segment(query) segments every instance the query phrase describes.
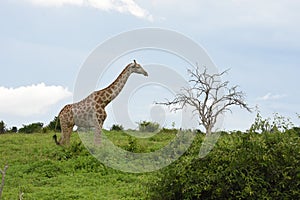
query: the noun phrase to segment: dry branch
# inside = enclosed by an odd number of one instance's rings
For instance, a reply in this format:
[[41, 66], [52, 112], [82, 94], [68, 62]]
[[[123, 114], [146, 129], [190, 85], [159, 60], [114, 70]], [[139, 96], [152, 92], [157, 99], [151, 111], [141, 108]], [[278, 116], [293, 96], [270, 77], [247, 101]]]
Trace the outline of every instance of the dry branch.
[[2, 179], [0, 187], [0, 199], [1, 199], [4, 186], [5, 180], [6, 170], [8, 169], [8, 165], [5, 165], [4, 169], [2, 171], [0, 168], [0, 172], [2, 176]]
[[228, 70], [224, 71], [220, 73], [210, 74], [208, 73], [206, 67], [202, 73], [199, 67], [194, 70], [188, 70], [190, 78], [191, 87], [182, 88], [180, 92], [176, 94], [175, 98], [171, 101], [167, 100], [167, 102], [157, 103], [162, 105], [173, 106], [172, 111], [180, 110], [187, 106], [191, 106], [193, 109], [193, 114], [199, 117], [198, 123], [205, 127], [207, 135], [211, 133], [212, 129], [216, 123], [218, 116], [228, 111], [231, 112], [230, 107], [234, 105], [240, 106], [250, 112], [252, 111], [244, 101], [244, 97], [245, 95], [242, 91], [238, 91], [238, 86], [228, 87], [229, 81], [221, 82], [221, 76], [228, 72]]

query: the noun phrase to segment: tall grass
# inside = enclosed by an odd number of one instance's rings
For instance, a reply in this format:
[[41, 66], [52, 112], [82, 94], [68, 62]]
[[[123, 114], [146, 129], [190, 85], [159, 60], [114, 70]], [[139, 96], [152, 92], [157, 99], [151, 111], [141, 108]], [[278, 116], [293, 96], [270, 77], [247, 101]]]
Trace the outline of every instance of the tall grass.
[[[10, 166], [6, 174], [6, 181], [3, 193], [3, 199], [17, 199], [20, 193], [23, 193], [23, 199], [115, 199], [145, 199], [147, 193], [146, 182], [152, 174], [135, 174], [125, 173], [107, 167], [102, 164], [90, 154], [84, 146], [76, 133], [72, 133], [71, 144], [69, 147], [61, 147], [54, 144], [51, 133], [47, 134], [35, 133], [37, 134], [6, 134], [0, 135], [0, 166], [4, 166], [7, 162]], [[108, 131], [104, 133], [117, 145], [125, 149], [129, 147], [130, 137], [123, 132]], [[139, 151], [151, 151], [153, 146], [158, 149], [164, 143], [160, 142], [152, 142], [152, 146], [149, 141], [138, 140], [135, 149]]]

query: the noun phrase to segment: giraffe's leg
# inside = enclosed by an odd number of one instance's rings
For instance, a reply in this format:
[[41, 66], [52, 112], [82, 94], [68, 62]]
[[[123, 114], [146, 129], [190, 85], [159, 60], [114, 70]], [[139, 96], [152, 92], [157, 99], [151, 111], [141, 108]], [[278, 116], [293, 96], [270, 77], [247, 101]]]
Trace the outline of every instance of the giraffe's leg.
[[65, 125], [61, 127], [62, 129], [62, 133], [59, 143], [61, 145], [69, 145], [70, 141], [70, 137], [72, 132], [73, 127], [71, 126], [67, 126]]
[[59, 145], [64, 145], [65, 143], [65, 139], [67, 134], [68, 128], [68, 127], [65, 120], [61, 117], [63, 116], [59, 116], [61, 129], [61, 137], [58, 142], [57, 137], [56, 135], [53, 136], [53, 140], [54, 139], [56, 144]]
[[72, 110], [72, 104], [69, 104], [63, 107], [63, 108], [60, 112], [58, 117], [59, 117], [60, 124], [61, 128], [61, 137], [59, 141], [57, 141], [57, 137], [55, 134], [53, 137], [57, 145], [62, 145], [69, 144], [70, 140], [70, 138], [74, 124], [74, 122]]
[[103, 124], [98, 122], [98, 120], [95, 125], [95, 129], [94, 142], [95, 145], [100, 145], [101, 143], [102, 126]]
[[105, 120], [107, 115], [106, 114], [105, 110], [98, 110], [97, 114], [96, 112], [95, 125], [94, 123], [95, 129], [95, 133], [94, 142], [96, 145], [100, 145], [101, 143], [101, 137], [103, 124]]
[[65, 142], [67, 146], [68, 145], [70, 144], [70, 138], [73, 130], [73, 126], [69, 126], [71, 127], [68, 127], [67, 133], [66, 136], [65, 140], [66, 139], [65, 141], [67, 142]]

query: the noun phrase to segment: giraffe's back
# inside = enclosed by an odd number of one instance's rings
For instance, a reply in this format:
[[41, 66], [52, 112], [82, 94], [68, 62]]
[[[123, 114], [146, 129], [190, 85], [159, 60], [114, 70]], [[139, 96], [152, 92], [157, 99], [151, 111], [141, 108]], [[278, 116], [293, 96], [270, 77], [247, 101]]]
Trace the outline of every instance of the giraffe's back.
[[84, 127], [88, 128], [89, 127], [93, 127], [98, 120], [97, 119], [99, 113], [105, 112], [101, 105], [101, 102], [99, 102], [99, 99], [95, 98], [95, 93], [92, 93], [91, 95], [79, 102], [72, 104], [72, 111], [74, 119], [75, 124], [80, 127]]

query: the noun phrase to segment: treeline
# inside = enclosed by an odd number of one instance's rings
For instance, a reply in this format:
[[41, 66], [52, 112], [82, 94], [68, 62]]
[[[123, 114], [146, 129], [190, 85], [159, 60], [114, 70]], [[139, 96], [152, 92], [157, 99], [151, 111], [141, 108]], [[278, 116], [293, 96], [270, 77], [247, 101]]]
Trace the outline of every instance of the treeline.
[[40, 122], [37, 122], [26, 125], [22, 125], [22, 127], [18, 129], [15, 125], [11, 128], [7, 128], [6, 125], [3, 120], [1, 121], [0, 122], [0, 134], [9, 133], [24, 133], [28, 134], [33, 133], [46, 133], [50, 131], [59, 131], [61, 130], [60, 126], [59, 119], [58, 117], [54, 117], [54, 119], [48, 124], [44, 126], [44, 123]]
[[[154, 132], [159, 131], [161, 127], [160, 126], [158, 123], [154, 122], [146, 121], [145, 120], [143, 121], [137, 122], [138, 127], [138, 131], [143, 132]], [[111, 128], [109, 129], [112, 131], [123, 131], [124, 129], [124, 127], [122, 125], [118, 124], [113, 124]]]
[[[56, 115], [54, 118], [48, 125], [44, 126], [44, 124], [40, 122], [37, 122], [26, 125], [24, 125], [19, 129], [18, 130], [15, 126], [11, 128], [6, 128], [6, 124], [2, 121], [0, 121], [0, 134], [7, 133], [18, 133], [16, 132], [29, 134], [32, 133], [46, 133], [50, 131], [61, 131], [61, 127], [60, 124], [59, 119]], [[154, 122], [147, 121], [143, 121], [137, 122], [138, 128], [139, 131], [144, 132], [154, 132], [160, 130], [160, 126], [158, 123]], [[111, 128], [109, 129], [112, 131], [123, 131], [124, 129], [123, 125], [117, 124], [113, 124]]]
[[[279, 115], [281, 114], [275, 113], [273, 114], [273, 118], [263, 118], [259, 111], [258, 111], [255, 119], [248, 131], [253, 132], [270, 132], [279, 131], [283, 132], [296, 126], [291, 122], [290, 118]], [[3, 120], [0, 123], [0, 134], [7, 133], [18, 133], [16, 132], [23, 133], [46, 133], [50, 131], [61, 131], [61, 127], [60, 124], [59, 119], [56, 115], [53, 120], [45, 126], [43, 123], [39, 122], [32, 123], [27, 125], [23, 125], [19, 130], [14, 126], [11, 128], [7, 128]], [[172, 127], [171, 129], [159, 127], [161, 126], [158, 123], [144, 120], [145, 121], [136, 122], [138, 127], [138, 131], [143, 132], [155, 132], [161, 130], [169, 131], [174, 132], [175, 130], [175, 122], [172, 123]], [[113, 131], [123, 131], [124, 127], [120, 124], [113, 124], [110, 130]], [[300, 114], [297, 114], [297, 116], [300, 120]]]
[[2, 134], [8, 132], [16, 133], [18, 131], [17, 127], [13, 126], [13, 127], [8, 129], [7, 127], [6, 129], [6, 125], [3, 120], [1, 121], [0, 122], [0, 134]]

